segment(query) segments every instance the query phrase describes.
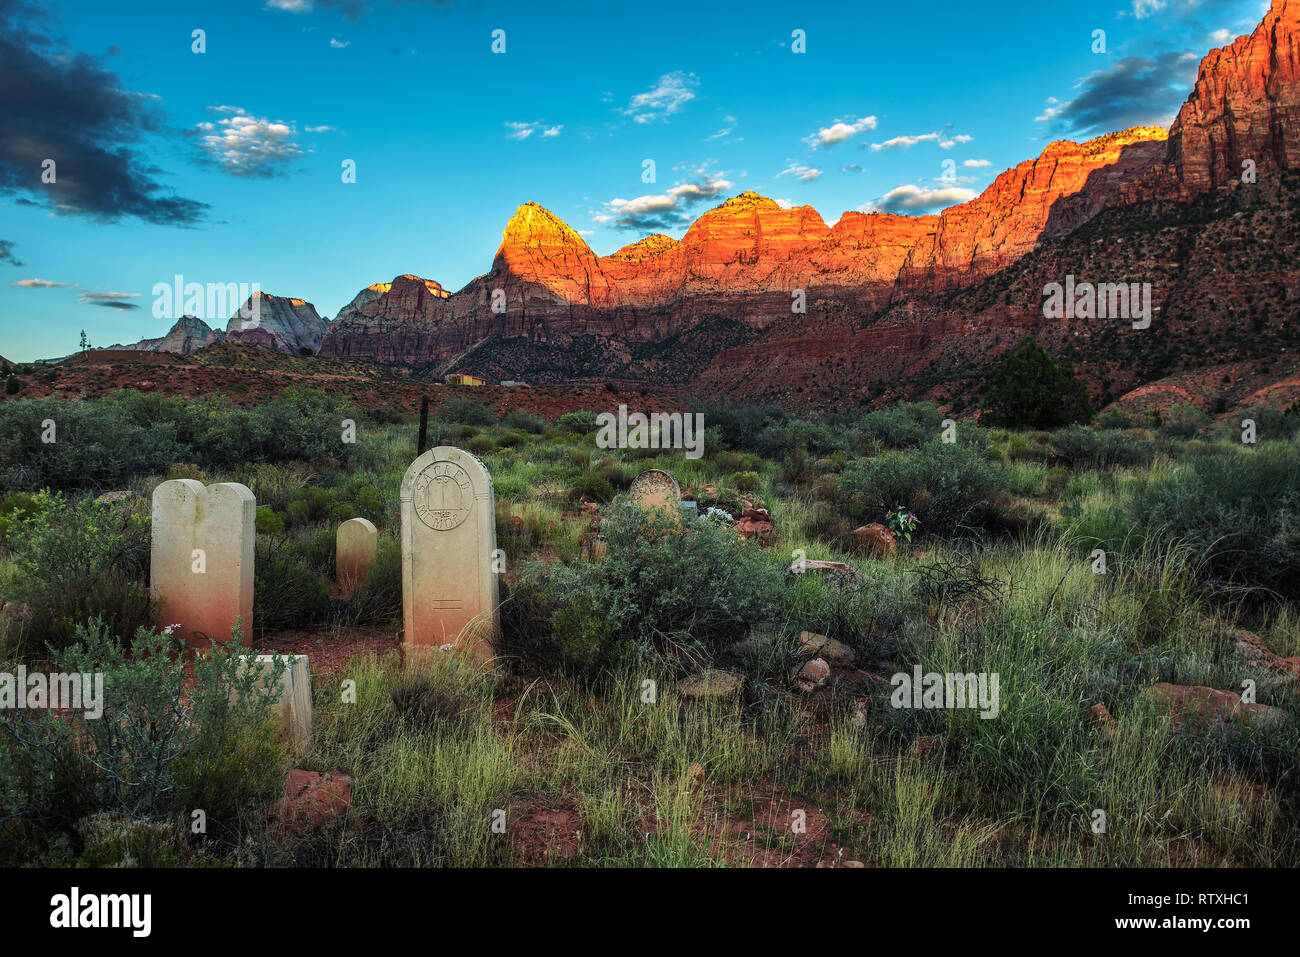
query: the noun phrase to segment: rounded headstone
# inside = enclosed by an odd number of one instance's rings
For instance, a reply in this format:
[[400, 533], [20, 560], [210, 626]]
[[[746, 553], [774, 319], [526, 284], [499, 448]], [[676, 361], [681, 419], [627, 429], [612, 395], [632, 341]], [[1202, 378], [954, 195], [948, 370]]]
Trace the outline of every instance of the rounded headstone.
[[639, 474], [631, 485], [629, 494], [632, 502], [643, 508], [649, 508], [666, 505], [679, 506], [681, 501], [680, 487], [676, 479], [668, 472], [658, 469], [650, 469]]

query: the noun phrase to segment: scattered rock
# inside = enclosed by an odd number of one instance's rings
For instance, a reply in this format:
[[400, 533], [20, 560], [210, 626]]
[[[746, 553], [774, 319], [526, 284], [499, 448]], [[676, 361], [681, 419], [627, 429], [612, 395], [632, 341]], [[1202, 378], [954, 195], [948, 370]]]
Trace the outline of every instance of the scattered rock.
[[855, 579], [859, 577], [857, 571], [845, 563], [836, 561], [822, 560], [805, 560], [801, 563], [803, 572], [823, 572], [832, 575], [844, 575]]
[[855, 546], [866, 554], [881, 557], [888, 557], [896, 554], [898, 548], [896, 539], [892, 532], [884, 526], [878, 523], [871, 523], [854, 530], [853, 535]]
[[1097, 703], [1089, 709], [1088, 716], [1092, 722], [1106, 733], [1112, 735], [1117, 732], [1117, 723], [1109, 711], [1103, 703]]
[[336, 772], [320, 773], [295, 769], [288, 772], [284, 780], [285, 795], [268, 807], [268, 815], [274, 823], [292, 834], [299, 834], [320, 827], [342, 814], [350, 804], [352, 780], [350, 776]]
[[765, 545], [771, 542], [774, 531], [774, 525], [769, 521], [756, 520], [747, 516], [742, 516], [733, 527], [740, 536], [745, 539], [756, 538], [760, 545]]
[[802, 657], [819, 657], [825, 659], [832, 667], [851, 667], [856, 659], [856, 653], [851, 647], [835, 639], [807, 631], [802, 631], [796, 639], [798, 652]]
[[689, 778], [696, 779], [703, 779], [705, 775], [705, 771], [703, 767], [700, 763], [696, 762], [691, 764], [687, 772]]
[[843, 862], [838, 866], [845, 868], [865, 868], [865, 864], [863, 862], [855, 860], [848, 860]]
[[743, 688], [744, 680], [743, 675], [731, 672], [726, 672], [715, 669], [708, 669], [682, 679], [677, 686], [678, 693], [681, 698], [694, 701], [711, 699], [718, 700], [730, 699], [738, 696]]
[[1178, 731], [1186, 724], [1200, 730], [1214, 724], [1266, 722], [1280, 719], [1284, 713], [1280, 709], [1263, 704], [1243, 702], [1240, 693], [1218, 690], [1204, 686], [1183, 686], [1160, 682], [1148, 689], [1148, 694], [1163, 714], [1171, 718], [1170, 731]]
[[791, 679], [797, 689], [803, 693], [809, 693], [825, 684], [831, 673], [830, 665], [823, 658], [813, 658], [792, 670]]

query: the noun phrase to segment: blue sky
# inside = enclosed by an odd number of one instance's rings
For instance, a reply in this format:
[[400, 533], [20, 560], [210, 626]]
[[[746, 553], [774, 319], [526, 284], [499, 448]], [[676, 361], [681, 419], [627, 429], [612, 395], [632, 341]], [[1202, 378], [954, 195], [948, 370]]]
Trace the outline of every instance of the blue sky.
[[[680, 237], [693, 218], [746, 188], [794, 205], [812, 204], [831, 223], [846, 209], [932, 212], [979, 192], [1002, 170], [1035, 155], [1052, 139], [1083, 139], [1142, 122], [1167, 124], [1189, 91], [1202, 54], [1253, 28], [1268, 5], [1258, 0], [1118, 0], [1048, 5], [1020, 0], [984, 5], [934, 0], [924, 3], [432, 3], [419, 0], [246, 0], [46, 3], [44, 15], [14, 0], [0, 2], [0, 354], [18, 361], [73, 352], [82, 328], [96, 346], [163, 334], [175, 320], [155, 317], [153, 287], [181, 273], [189, 283], [258, 283], [265, 292], [307, 299], [330, 318], [367, 284], [413, 272], [455, 290], [488, 269], [509, 215], [524, 201], [538, 201], [578, 230], [601, 256], [654, 231]], [[55, 160], [56, 183], [41, 183], [41, 161]], [[356, 163], [356, 183], [342, 182], [343, 161]], [[505, 30], [505, 53], [492, 53], [494, 30]], [[794, 30], [804, 30], [806, 53], [791, 51]], [[1106, 52], [1093, 52], [1093, 30], [1105, 30]], [[205, 30], [206, 53], [193, 53], [195, 29]], [[646, 159], [655, 163], [655, 182], [642, 181]]]

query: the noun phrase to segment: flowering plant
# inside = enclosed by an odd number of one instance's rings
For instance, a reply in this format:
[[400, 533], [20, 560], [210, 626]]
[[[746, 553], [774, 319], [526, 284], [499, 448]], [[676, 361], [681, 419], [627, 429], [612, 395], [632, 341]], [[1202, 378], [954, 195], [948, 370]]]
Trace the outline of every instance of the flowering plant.
[[910, 543], [912, 534], [920, 523], [916, 516], [908, 510], [898, 506], [886, 514], [886, 523], [890, 530], [896, 537]]

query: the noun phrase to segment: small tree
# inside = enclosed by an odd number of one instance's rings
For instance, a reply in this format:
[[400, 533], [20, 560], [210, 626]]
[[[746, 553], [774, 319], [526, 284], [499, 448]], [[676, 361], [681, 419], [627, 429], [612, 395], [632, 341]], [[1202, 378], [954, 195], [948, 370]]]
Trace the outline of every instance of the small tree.
[[89, 343], [86, 333], [83, 328], [80, 333], [79, 346], [80, 351], [84, 353], [88, 349]]
[[1071, 363], [1066, 358], [1054, 362], [1032, 337], [1026, 337], [1008, 357], [994, 376], [985, 398], [982, 422], [1013, 428], [1051, 429], [1077, 422], [1090, 422], [1094, 415], [1084, 383], [1076, 377]]

